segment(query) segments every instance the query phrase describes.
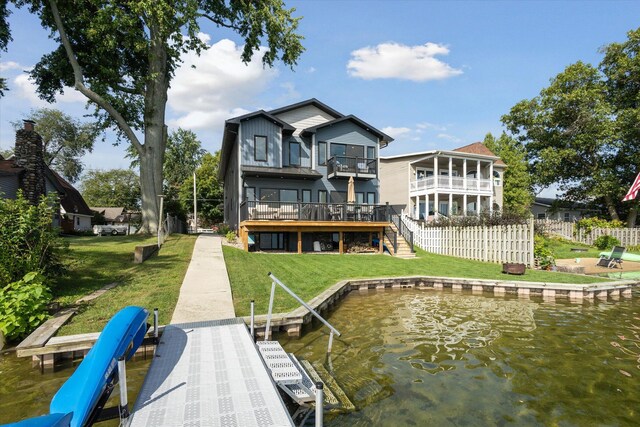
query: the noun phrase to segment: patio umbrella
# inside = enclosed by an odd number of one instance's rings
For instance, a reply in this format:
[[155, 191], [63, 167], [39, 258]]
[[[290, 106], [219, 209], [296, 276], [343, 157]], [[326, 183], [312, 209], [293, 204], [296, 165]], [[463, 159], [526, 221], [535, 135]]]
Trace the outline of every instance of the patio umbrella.
[[348, 185], [347, 198], [347, 202], [350, 203], [355, 203], [356, 199], [355, 194], [355, 185], [353, 177], [350, 177], [349, 180]]

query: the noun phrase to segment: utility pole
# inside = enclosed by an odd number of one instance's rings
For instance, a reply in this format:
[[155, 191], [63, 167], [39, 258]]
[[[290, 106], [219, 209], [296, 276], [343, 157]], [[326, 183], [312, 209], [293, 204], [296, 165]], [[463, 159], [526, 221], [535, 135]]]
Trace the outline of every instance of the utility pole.
[[194, 202], [193, 200], [194, 221], [194, 233], [197, 233], [197, 228], [198, 230], [197, 223], [197, 204], [196, 177], [196, 173], [194, 170], [193, 177], [193, 194]]
[[158, 249], [160, 248], [162, 243], [161, 240], [162, 227], [163, 219], [163, 205], [164, 195], [158, 195], [159, 198], [160, 196], [160, 204], [159, 219], [157, 235], [158, 239], [158, 244], [157, 242]]

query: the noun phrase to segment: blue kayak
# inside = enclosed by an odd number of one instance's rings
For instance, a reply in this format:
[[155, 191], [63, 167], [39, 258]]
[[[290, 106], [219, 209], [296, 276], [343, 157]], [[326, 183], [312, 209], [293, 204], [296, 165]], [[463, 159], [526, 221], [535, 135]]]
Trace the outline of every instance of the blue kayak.
[[8, 425], [18, 427], [40, 427], [49, 426], [61, 427], [65, 426], [80, 427], [92, 422], [96, 415], [95, 410], [100, 401], [103, 405], [117, 378], [117, 363], [119, 358], [124, 357], [129, 360], [141, 344], [146, 334], [148, 311], [140, 307], [130, 306], [121, 310], [108, 322], [96, 342], [77, 369], [55, 394], [50, 404], [50, 415], [34, 418], [17, 423]]

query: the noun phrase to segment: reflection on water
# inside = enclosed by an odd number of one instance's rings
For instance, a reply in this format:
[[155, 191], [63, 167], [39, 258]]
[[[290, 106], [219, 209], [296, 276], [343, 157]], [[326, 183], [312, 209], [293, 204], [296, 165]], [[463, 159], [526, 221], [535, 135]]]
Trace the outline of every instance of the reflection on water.
[[327, 426], [397, 425], [436, 426], [459, 425], [640, 425], [640, 364], [636, 356], [640, 349], [633, 346], [640, 309], [639, 295], [618, 301], [575, 304], [551, 301], [516, 299], [425, 290], [399, 290], [350, 294], [328, 319], [344, 335], [334, 343], [334, 354], [326, 361], [327, 329], [316, 328], [301, 339], [280, 338], [288, 350], [330, 370], [357, 408], [356, 412], [331, 414], [326, 416]]
[[[56, 368], [56, 372], [52, 372], [41, 374], [39, 369], [32, 367], [30, 358], [18, 358], [13, 354], [0, 356], [0, 424], [18, 421], [27, 418], [42, 415], [49, 413], [49, 404], [55, 393], [72, 373], [80, 361], [69, 362]], [[150, 357], [146, 360], [141, 358], [127, 362], [127, 371], [129, 408], [131, 409], [141, 386], [150, 362]], [[116, 387], [106, 407], [118, 405], [118, 387]], [[103, 427], [118, 426], [119, 422], [115, 420], [96, 424]]]

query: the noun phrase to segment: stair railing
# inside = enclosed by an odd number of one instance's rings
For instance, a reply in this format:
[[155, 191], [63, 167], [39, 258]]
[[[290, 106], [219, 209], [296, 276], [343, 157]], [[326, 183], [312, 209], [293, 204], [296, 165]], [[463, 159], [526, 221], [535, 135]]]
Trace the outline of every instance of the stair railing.
[[341, 337], [341, 333], [305, 302], [270, 272], [267, 274], [272, 280], [272, 284], [265, 332], [265, 341], [269, 340], [271, 335], [271, 321], [273, 305], [276, 287], [277, 284], [302, 305], [313, 315], [325, 325], [330, 331], [327, 353], [331, 353], [332, 349], [333, 339], [334, 334]]
[[393, 207], [387, 203], [386, 207], [388, 216], [388, 220], [393, 223], [396, 227], [401, 236], [406, 240], [410, 247], [411, 253], [415, 252], [414, 247], [414, 233], [407, 226], [402, 219], [402, 215], [397, 213]]

